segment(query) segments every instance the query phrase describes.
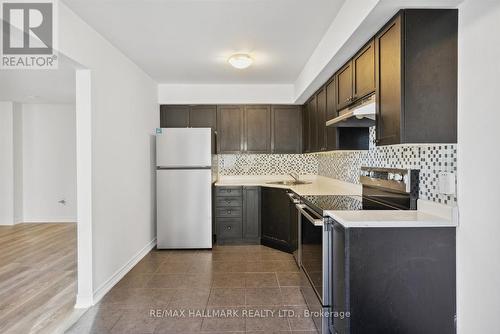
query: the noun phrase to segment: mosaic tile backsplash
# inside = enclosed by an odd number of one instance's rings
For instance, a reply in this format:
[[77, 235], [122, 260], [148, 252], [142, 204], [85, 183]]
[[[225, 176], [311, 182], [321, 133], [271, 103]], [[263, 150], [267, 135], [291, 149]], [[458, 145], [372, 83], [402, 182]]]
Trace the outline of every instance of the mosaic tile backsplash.
[[450, 205], [456, 204], [456, 196], [439, 194], [438, 189], [438, 172], [443, 171], [457, 173], [456, 144], [402, 145], [375, 147], [374, 143], [375, 135], [375, 129], [370, 127], [370, 149], [366, 151], [335, 151], [322, 153], [304, 154], [280, 154], [276, 155], [264, 154], [219, 155], [219, 175], [282, 175], [292, 172], [300, 174], [316, 174], [354, 183], [359, 183], [359, 171], [361, 166], [420, 169], [419, 198]]
[[[456, 160], [457, 149], [455, 144], [406, 145], [400, 145], [375, 147], [372, 143], [368, 151], [338, 151], [317, 154], [318, 166], [318, 174], [324, 176], [330, 177], [354, 183], [359, 183], [359, 171], [361, 166], [415, 169], [420, 170], [419, 177], [419, 198], [445, 204], [452, 204], [456, 203], [456, 196], [439, 194], [438, 189], [438, 173], [441, 171], [453, 172], [456, 176], [457, 166], [457, 158]], [[370, 128], [370, 143], [374, 142], [375, 134], [374, 128]]]
[[285, 175], [292, 172], [300, 175], [313, 174], [318, 174], [318, 164], [317, 157], [313, 155], [299, 154], [223, 154], [218, 157], [219, 162], [218, 167], [219, 171], [219, 175]]

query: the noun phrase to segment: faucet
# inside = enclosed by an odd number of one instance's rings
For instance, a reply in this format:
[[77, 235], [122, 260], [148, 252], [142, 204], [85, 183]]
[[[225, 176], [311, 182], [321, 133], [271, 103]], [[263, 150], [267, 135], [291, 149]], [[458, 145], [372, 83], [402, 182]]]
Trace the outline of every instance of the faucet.
[[292, 173], [287, 174], [290, 176], [297, 182], [299, 181], [299, 175], [295, 173], [292, 172]]

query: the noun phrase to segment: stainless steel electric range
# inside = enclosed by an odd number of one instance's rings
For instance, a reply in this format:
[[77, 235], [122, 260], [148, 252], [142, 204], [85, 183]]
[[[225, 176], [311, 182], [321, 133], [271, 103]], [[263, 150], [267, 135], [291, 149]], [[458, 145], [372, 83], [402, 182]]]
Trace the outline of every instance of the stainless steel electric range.
[[300, 264], [307, 279], [301, 289], [310, 310], [315, 312], [313, 318], [320, 333], [329, 333], [328, 329], [330, 320], [327, 314], [332, 304], [332, 289], [338, 285], [332, 284], [333, 277], [332, 248], [343, 246], [336, 244], [332, 230], [332, 220], [324, 212], [334, 210], [403, 210], [416, 209], [416, 203], [418, 196], [418, 170], [410, 170], [361, 167], [360, 182], [362, 186], [362, 196], [331, 195], [301, 196], [300, 203], [296, 204], [299, 218], [299, 241]]

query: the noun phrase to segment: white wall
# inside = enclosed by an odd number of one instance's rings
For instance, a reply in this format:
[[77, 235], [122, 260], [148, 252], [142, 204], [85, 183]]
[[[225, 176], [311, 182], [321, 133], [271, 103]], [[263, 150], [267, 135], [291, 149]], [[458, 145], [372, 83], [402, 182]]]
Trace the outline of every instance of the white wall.
[[[78, 148], [85, 148], [91, 140], [91, 156], [81, 155], [77, 157], [80, 168], [78, 181], [91, 177], [91, 184], [84, 187], [92, 192], [91, 202], [80, 203], [80, 199], [89, 195], [78, 190], [79, 208], [91, 208], [92, 213], [81, 213], [86, 221], [79, 221], [79, 242], [82, 229], [91, 235], [92, 250], [87, 249], [88, 240], [78, 245], [81, 257], [92, 256], [92, 288], [94, 297], [98, 297], [110, 287], [138, 257], [151, 247], [155, 238], [154, 137], [154, 130], [159, 124], [157, 84], [130, 60], [84, 22], [61, 2], [59, 6], [59, 51], [89, 70], [91, 79], [90, 88], [90, 114], [80, 114], [88, 111], [85, 105], [85, 93], [77, 92], [77, 132]], [[79, 291], [77, 305], [84, 306], [92, 301], [87, 291]], [[86, 78], [77, 73], [78, 90], [86, 86], [78, 81]], [[89, 121], [91, 129], [87, 127]]]
[[158, 100], [160, 104], [250, 104], [254, 103], [283, 104], [289, 104], [294, 103], [294, 86], [290, 84], [205, 84], [158, 84]]
[[496, 98], [500, 89], [500, 42], [498, 36], [500, 29], [500, 3], [496, 1], [486, 1], [468, 0], [459, 7], [459, 89], [458, 146], [458, 202], [460, 213], [460, 222], [457, 238], [457, 263], [458, 327], [459, 333], [495, 333], [499, 332], [498, 317], [500, 310], [500, 243], [498, 239], [500, 235], [500, 216], [499, 212], [500, 194], [500, 179], [495, 171], [500, 165], [499, 145], [500, 141], [500, 112]]
[[0, 225], [12, 225], [14, 222], [14, 181], [13, 138], [13, 102], [0, 102]]
[[23, 119], [22, 104], [18, 103], [14, 103], [13, 106], [13, 172], [14, 209], [14, 223], [19, 223], [24, 221], [23, 190]]
[[[22, 158], [23, 174], [22, 178], [23, 192], [23, 222], [76, 222], [76, 133], [75, 106], [71, 104], [23, 104], [22, 109]], [[66, 205], [57, 202], [65, 199]]]

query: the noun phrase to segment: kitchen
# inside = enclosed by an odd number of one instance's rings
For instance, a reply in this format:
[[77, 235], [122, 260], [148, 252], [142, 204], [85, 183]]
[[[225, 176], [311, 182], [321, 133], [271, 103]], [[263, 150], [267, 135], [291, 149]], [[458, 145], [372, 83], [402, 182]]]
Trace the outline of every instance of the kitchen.
[[[320, 316], [313, 318], [319, 333], [362, 333], [374, 331], [390, 332], [400, 328], [417, 333], [454, 333], [456, 310], [455, 289], [455, 229], [457, 225], [455, 192], [457, 113], [457, 36], [458, 14], [456, 10], [407, 10], [400, 11], [391, 19], [302, 105], [160, 105], [160, 127], [157, 131], [158, 249], [217, 247], [223, 245], [262, 245], [291, 254], [307, 279], [301, 285], [301, 292], [310, 311]], [[189, 168], [206, 168], [205, 179], [198, 178]], [[346, 319], [324, 316], [329, 312], [351, 315]], [[380, 309], [405, 309], [381, 317]], [[371, 298], [377, 298], [377, 307], [369, 306]], [[422, 271], [432, 273], [433, 277], [422, 275]], [[387, 283], [375, 283], [378, 278]]]
[[[364, 1], [351, 0], [137, 1], [40, 0], [54, 5], [48, 13], [53, 15], [54, 58], [73, 78], [67, 86], [74, 94], [74, 146], [76, 188], [71, 201], [75, 214], [69, 237], [64, 237], [43, 220], [26, 229], [28, 221], [11, 222], [17, 196], [10, 186], [3, 189], [0, 216], [0, 232], [8, 252], [0, 262], [1, 292], [6, 308], [0, 311], [5, 332], [107, 333], [495, 333], [500, 269], [495, 256], [498, 252], [498, 180], [493, 171], [500, 161], [497, 153], [499, 113], [494, 113], [500, 51], [494, 32], [499, 29], [500, 5], [495, 0], [386, 0]], [[16, 154], [10, 154], [16, 142], [17, 99], [6, 94], [21, 72], [11, 69], [12, 76], [0, 76], [3, 96], [2, 153], [0, 179], [16, 186]], [[45, 88], [57, 93], [62, 82], [49, 86], [40, 79], [39, 99], [48, 101]], [[26, 274], [38, 275], [23, 263], [38, 269], [42, 264], [50, 275], [31, 282]], [[59, 235], [58, 244], [43, 241], [35, 231], [53, 229], [44, 236]], [[16, 254], [20, 247], [43, 258], [43, 262]], [[4, 37], [14, 35], [22, 25], [7, 24]], [[1, 0], [4, 12], [10, 13], [17, 0]], [[45, 184], [68, 184], [55, 176]], [[44, 134], [39, 123], [34, 123], [33, 134]], [[21, 239], [12, 238], [14, 229], [23, 233]], [[60, 257], [71, 258], [72, 264], [63, 265]], [[31, 294], [38, 297], [33, 305], [28, 306]], [[55, 268], [72, 276], [57, 275]], [[22, 316], [11, 311], [23, 308]], [[16, 35], [28, 40], [32, 34]], [[23, 290], [23, 286], [44, 288]]]

